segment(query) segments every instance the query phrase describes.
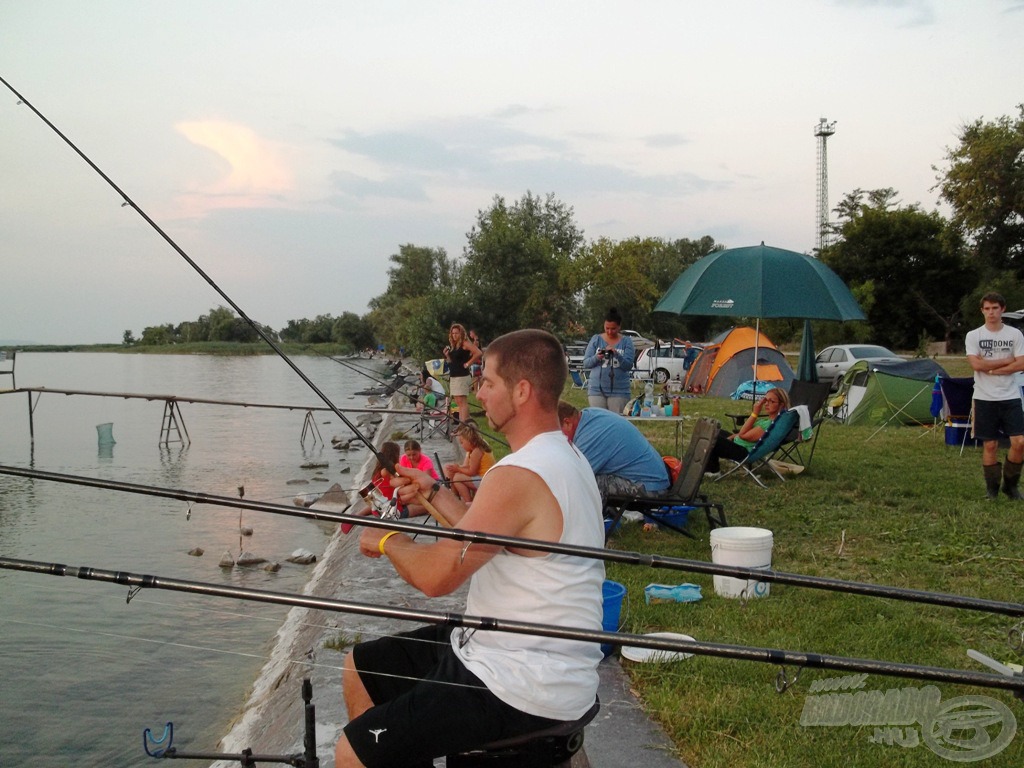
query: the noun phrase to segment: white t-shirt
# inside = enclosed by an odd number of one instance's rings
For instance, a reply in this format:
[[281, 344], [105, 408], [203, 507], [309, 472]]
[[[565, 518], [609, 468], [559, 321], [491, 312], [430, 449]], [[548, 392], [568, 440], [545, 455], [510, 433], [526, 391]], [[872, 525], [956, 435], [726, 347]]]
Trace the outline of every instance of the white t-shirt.
[[[1004, 323], [1000, 330], [993, 332], [982, 326], [969, 332], [966, 337], [966, 353], [987, 360], [999, 360], [1004, 359], [1008, 362], [1014, 358], [1024, 356], [1024, 334], [1019, 330]], [[974, 399], [986, 401], [1002, 401], [1016, 399], [1021, 397], [1016, 375], [996, 375], [974, 371]]]
[[[454, 651], [471, 672], [478, 676], [496, 697], [523, 712], [556, 720], [573, 720], [582, 716], [595, 702], [598, 683], [597, 667], [603, 655], [597, 643], [482, 630], [469, 634], [469, 630], [455, 629], [451, 637]], [[465, 613], [472, 615], [598, 630], [602, 625], [603, 561], [550, 553], [540, 557], [525, 557], [502, 550], [472, 576]], [[563, 512], [562, 543], [602, 548], [604, 537], [600, 495], [589, 463], [558, 431], [538, 434], [523, 447], [500, 460], [495, 466], [518, 466], [534, 472], [547, 484]], [[484, 484], [496, 476], [492, 471], [483, 480]]]

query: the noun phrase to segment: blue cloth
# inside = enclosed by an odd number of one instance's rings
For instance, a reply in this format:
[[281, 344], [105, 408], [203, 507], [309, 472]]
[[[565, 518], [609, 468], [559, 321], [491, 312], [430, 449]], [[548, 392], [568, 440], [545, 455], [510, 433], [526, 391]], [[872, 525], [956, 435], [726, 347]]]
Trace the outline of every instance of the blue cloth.
[[583, 408], [572, 442], [585, 457], [596, 475], [617, 475], [643, 485], [648, 492], [664, 491], [670, 486], [667, 469], [662, 458], [638, 429], [623, 416], [601, 408]]
[[598, 350], [606, 348], [606, 343], [599, 333], [589, 341], [581, 366], [590, 371], [588, 383], [588, 394], [630, 398], [631, 371], [635, 360], [635, 351], [631, 337], [622, 335], [614, 347], [616, 353], [612, 359], [606, 360], [598, 356]]

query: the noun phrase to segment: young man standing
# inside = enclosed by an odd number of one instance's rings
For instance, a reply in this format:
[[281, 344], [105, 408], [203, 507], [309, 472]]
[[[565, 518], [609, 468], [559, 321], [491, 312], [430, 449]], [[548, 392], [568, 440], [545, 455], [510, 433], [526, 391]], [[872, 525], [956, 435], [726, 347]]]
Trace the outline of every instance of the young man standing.
[[[981, 311], [985, 319], [984, 325], [968, 333], [966, 339], [967, 358], [974, 372], [974, 435], [984, 443], [982, 461], [988, 499], [997, 499], [1002, 481], [1002, 490], [1011, 500], [1023, 499], [1018, 485], [1024, 460], [1024, 412], [1015, 373], [1024, 370], [1024, 333], [1001, 322], [1006, 300], [999, 293], [987, 293], [981, 300]], [[1000, 429], [1011, 441], [1004, 465], [999, 465], [997, 452]]]
[[[336, 747], [336, 766], [432, 766], [432, 759], [581, 718], [595, 703], [602, 652], [596, 643], [437, 625], [356, 645], [345, 661], [343, 683], [349, 721]], [[600, 497], [589, 463], [560, 433], [556, 407], [568, 373], [563, 351], [557, 339], [544, 331], [522, 330], [499, 337], [487, 348], [478, 398], [492, 427], [507, 436], [512, 451], [485, 475], [470, 508], [426, 473], [400, 467], [392, 482], [404, 504], [423, 494], [443, 518], [462, 529], [601, 548], [604, 538]], [[396, 532], [372, 528], [363, 532], [359, 545], [364, 556], [388, 557], [400, 576], [428, 596], [448, 594], [469, 580], [466, 614], [598, 630], [602, 623], [603, 561], [443, 539], [428, 544]]]

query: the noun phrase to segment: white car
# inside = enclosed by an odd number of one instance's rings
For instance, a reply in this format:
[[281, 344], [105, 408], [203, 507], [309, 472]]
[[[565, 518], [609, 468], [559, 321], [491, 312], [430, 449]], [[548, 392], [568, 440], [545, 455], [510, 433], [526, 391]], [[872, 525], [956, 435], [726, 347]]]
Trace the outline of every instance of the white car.
[[870, 362], [903, 362], [904, 358], [900, 357], [890, 350], [882, 346], [866, 344], [853, 344], [827, 347], [816, 356], [815, 362], [819, 381], [831, 383], [835, 387], [853, 364], [861, 360], [866, 360]]
[[[656, 346], [647, 347], [638, 352], [633, 369], [633, 378], [645, 380], [650, 379], [657, 384], [664, 384], [671, 379], [685, 380], [687, 368], [687, 355], [689, 350], [699, 351], [699, 347], [692, 346], [688, 348], [683, 344], [668, 342], [661, 342]], [[696, 355], [691, 353], [691, 359]]]

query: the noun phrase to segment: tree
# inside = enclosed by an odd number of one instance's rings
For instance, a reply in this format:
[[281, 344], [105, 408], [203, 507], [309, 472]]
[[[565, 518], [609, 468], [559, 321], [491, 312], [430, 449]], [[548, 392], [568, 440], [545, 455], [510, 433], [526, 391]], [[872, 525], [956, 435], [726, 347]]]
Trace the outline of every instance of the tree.
[[354, 351], [373, 347], [375, 338], [372, 327], [367, 319], [363, 318], [351, 312], [344, 312], [334, 322], [332, 329], [331, 338], [335, 343], [345, 345]]
[[658, 238], [634, 238], [616, 242], [602, 238], [588, 245], [574, 265], [575, 281], [582, 289], [581, 323], [588, 329], [600, 329], [604, 317], [610, 307], [615, 306], [622, 314], [624, 327], [661, 337], [671, 337], [682, 334], [687, 323], [701, 328], [705, 324], [696, 318], [682, 318], [677, 315], [653, 312], [653, 308], [679, 275], [702, 257], [719, 248], [709, 236], [696, 241], [682, 239], [671, 242]]
[[1020, 276], [1024, 276], [1024, 104], [1019, 104], [1017, 119], [1004, 116], [990, 122], [978, 120], [960, 129], [958, 146], [947, 150], [946, 159], [949, 165], [944, 171], [932, 167], [943, 175], [937, 177], [941, 197], [952, 206], [954, 223], [975, 247], [975, 254], [982, 267], [992, 271], [1012, 269]]
[[521, 200], [509, 206], [501, 196], [495, 196], [490, 209], [478, 212], [477, 222], [468, 234], [458, 291], [471, 311], [471, 316], [465, 320], [476, 326], [486, 339], [520, 328], [539, 327], [561, 335], [576, 318], [576, 298], [573, 283], [572, 267], [583, 245], [583, 233], [575, 224], [572, 208], [560, 202], [550, 193], [543, 199], [528, 192]]
[[123, 338], [123, 346], [131, 346], [135, 344], [136, 340], [134, 336], [132, 331], [129, 329], [124, 331]]
[[425, 359], [436, 358], [444, 344], [448, 322], [459, 315], [463, 308], [456, 299], [454, 289], [459, 269], [442, 248], [429, 248], [405, 244], [389, 258], [393, 265], [388, 269], [389, 283], [386, 292], [368, 302], [371, 310], [367, 317], [375, 337], [391, 349], [403, 348], [409, 353]]
[[862, 301], [875, 342], [899, 349], [916, 349], [924, 336], [945, 339], [948, 344], [960, 320], [960, 303], [963, 296], [974, 287], [974, 277], [965, 260], [962, 240], [956, 230], [936, 212], [926, 213], [916, 205], [902, 207], [894, 202], [895, 194], [890, 190], [881, 190], [869, 196], [870, 203], [863, 202], [864, 190], [857, 190], [845, 199], [841, 214], [845, 218], [839, 225], [840, 242], [826, 249], [822, 257]]

